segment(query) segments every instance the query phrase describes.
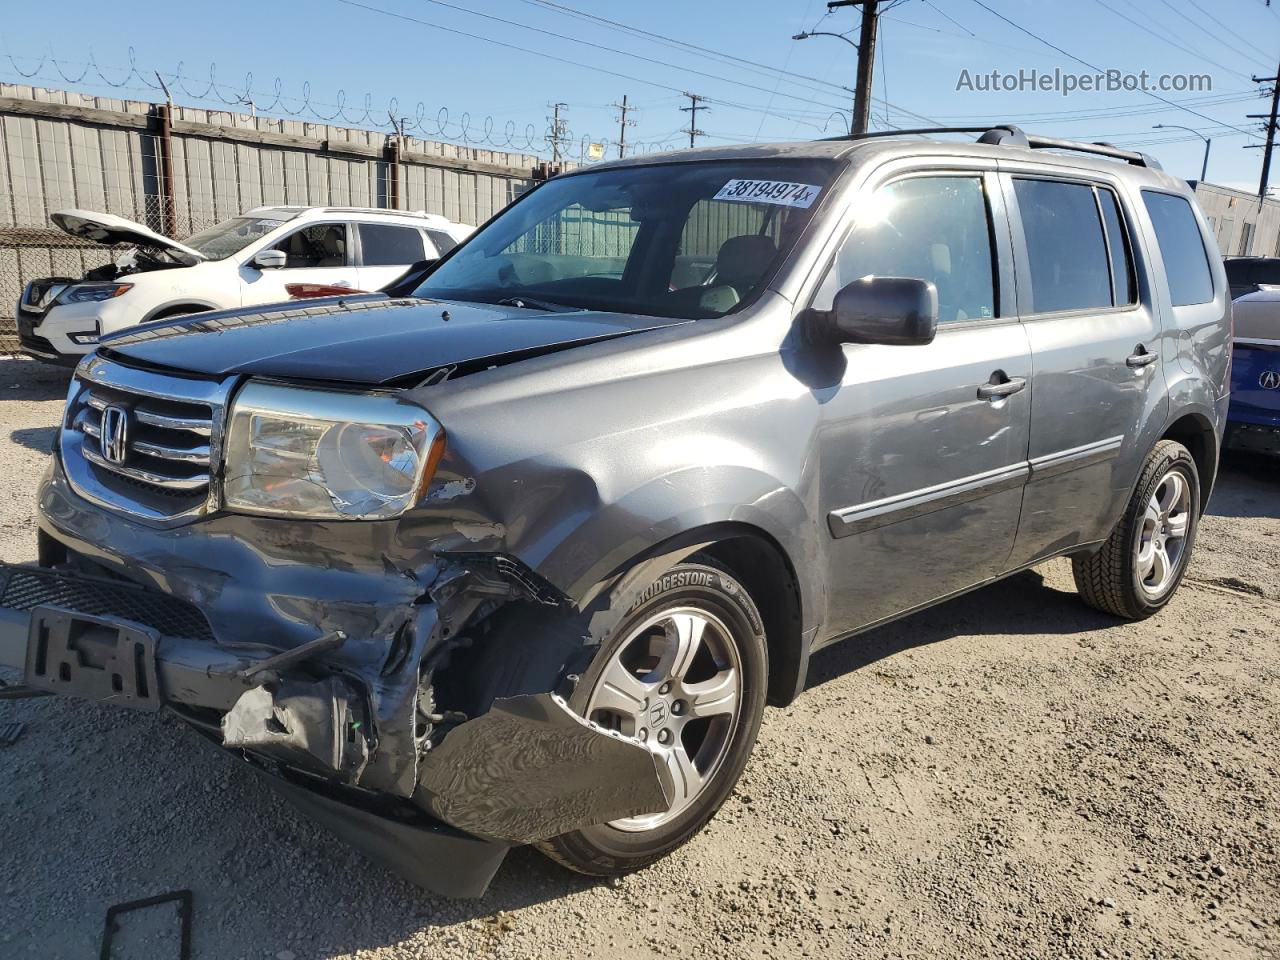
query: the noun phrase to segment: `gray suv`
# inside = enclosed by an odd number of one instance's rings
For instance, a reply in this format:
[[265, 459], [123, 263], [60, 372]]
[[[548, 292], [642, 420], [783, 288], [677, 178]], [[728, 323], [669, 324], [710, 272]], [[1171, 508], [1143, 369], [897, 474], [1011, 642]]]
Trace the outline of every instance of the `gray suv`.
[[748, 759], [766, 703], [787, 704], [803, 690], [812, 651], [1057, 556], [1071, 556], [1083, 601], [1119, 618], [1147, 618], [1168, 603], [1183, 576], [1215, 474], [1227, 400], [1231, 310], [1222, 262], [1188, 188], [1141, 153], [1043, 138], [1002, 126], [961, 141], [882, 136], [691, 151], [591, 166], [540, 184], [400, 290], [167, 320], [108, 337], [75, 373], [50, 469], [39, 485], [38, 564], [0, 569], [0, 661], [25, 670], [23, 693], [73, 695], [145, 710], [170, 709], [347, 839], [424, 886], [456, 895], [480, 894], [510, 846], [533, 843], [570, 869], [605, 876], [647, 866], [693, 836], [727, 798]]

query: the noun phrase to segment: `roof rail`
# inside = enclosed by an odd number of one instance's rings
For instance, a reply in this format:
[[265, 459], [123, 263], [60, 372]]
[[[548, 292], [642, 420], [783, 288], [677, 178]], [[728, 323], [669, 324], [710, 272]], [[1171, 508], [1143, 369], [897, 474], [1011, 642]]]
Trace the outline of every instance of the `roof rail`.
[[1140, 152], [1124, 150], [1107, 143], [1091, 143], [1026, 134], [1017, 126], [1010, 123], [995, 126], [918, 128], [870, 132], [829, 138], [829, 140], [856, 140], [905, 136], [958, 133], [981, 133], [977, 141], [982, 144], [1012, 146], [1030, 149], [1058, 149], [1091, 154], [1116, 159], [1155, 170], [1162, 170], [1161, 166], [1153, 157]]

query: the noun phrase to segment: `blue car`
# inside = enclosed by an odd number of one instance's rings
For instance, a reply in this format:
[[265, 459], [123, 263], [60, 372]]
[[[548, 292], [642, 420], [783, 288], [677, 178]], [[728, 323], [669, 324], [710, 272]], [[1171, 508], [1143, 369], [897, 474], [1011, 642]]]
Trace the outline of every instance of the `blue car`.
[[1280, 287], [1269, 287], [1237, 299], [1233, 304], [1234, 326], [1234, 342], [1231, 387], [1232, 393], [1224, 447], [1280, 456]]

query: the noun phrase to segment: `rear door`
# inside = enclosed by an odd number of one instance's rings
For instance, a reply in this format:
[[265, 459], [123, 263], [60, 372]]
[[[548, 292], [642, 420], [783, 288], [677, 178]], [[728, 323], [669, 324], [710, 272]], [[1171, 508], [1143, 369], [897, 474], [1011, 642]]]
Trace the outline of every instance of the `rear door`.
[[1015, 256], [1018, 262], [1018, 302], [1031, 347], [1034, 370], [1031, 392], [1030, 468], [1012, 566], [1026, 565], [1075, 545], [1105, 539], [1127, 500], [1142, 462], [1164, 426], [1168, 404], [1160, 353], [1161, 335], [1147, 263], [1136, 240], [1134, 201], [1116, 181], [1045, 172], [1043, 167], [1029, 165], [1027, 171], [1001, 174], [1010, 209]]
[[376, 291], [403, 275], [410, 265], [425, 259], [434, 259], [439, 255], [426, 244], [422, 230], [415, 227], [386, 223], [361, 222], [354, 225], [359, 238], [359, 288], [368, 291]]
[[923, 346], [845, 344], [832, 354], [838, 381], [821, 395], [819, 493], [828, 546], [828, 623], [833, 634], [846, 633], [974, 585], [1003, 572], [1014, 540], [1025, 477], [1030, 409], [1030, 352], [1014, 306], [1007, 222], [996, 174], [974, 160], [952, 168], [902, 173], [863, 193], [849, 212], [848, 230], [812, 300], [814, 308], [829, 309], [836, 290], [866, 275], [915, 277], [933, 282], [939, 292], [940, 320], [935, 341]]
[[286, 301], [291, 297], [286, 287], [291, 284], [316, 284], [357, 289], [358, 276], [352, 251], [352, 238], [349, 224], [341, 222], [324, 222], [305, 225], [288, 233], [269, 248], [284, 251], [287, 256], [285, 267], [260, 270], [248, 263], [240, 269], [243, 282], [243, 302], [245, 306]]

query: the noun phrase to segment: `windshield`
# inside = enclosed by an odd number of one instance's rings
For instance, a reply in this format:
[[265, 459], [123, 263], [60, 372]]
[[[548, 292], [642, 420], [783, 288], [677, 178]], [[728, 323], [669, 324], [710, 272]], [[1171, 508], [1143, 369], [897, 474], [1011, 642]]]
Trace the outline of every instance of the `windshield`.
[[417, 288], [417, 297], [512, 304], [542, 309], [594, 309], [668, 317], [706, 318], [723, 316], [756, 298], [811, 219], [836, 171], [834, 162], [815, 160], [688, 162], [576, 174], [553, 179], [507, 210], [470, 239]]
[[193, 248], [211, 260], [222, 260], [241, 250], [283, 224], [285, 220], [247, 217], [237, 217], [225, 221], [192, 235], [184, 241], [184, 245]]

